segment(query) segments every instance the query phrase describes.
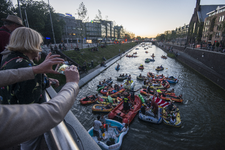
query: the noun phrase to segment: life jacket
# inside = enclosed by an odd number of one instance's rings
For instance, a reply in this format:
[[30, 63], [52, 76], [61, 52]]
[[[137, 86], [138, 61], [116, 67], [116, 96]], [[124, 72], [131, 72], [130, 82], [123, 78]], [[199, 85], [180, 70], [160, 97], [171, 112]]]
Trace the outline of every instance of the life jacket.
[[123, 98], [124, 103], [128, 103], [129, 99], [127, 98]]
[[162, 93], [160, 89], [157, 90], [158, 93]]

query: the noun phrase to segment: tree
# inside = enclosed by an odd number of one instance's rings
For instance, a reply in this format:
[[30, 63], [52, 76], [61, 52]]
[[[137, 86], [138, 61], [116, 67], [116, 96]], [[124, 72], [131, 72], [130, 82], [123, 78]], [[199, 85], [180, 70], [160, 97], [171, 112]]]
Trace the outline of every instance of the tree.
[[14, 8], [12, 3], [11, 0], [0, 0], [0, 18], [6, 18], [9, 14], [13, 15], [14, 13]]
[[98, 10], [98, 15], [96, 15], [95, 20], [102, 20], [102, 17], [101, 12], [102, 11]]
[[[89, 21], [89, 17], [87, 15], [87, 9], [84, 4], [83, 1], [79, 6], [78, 10], [77, 8], [77, 12], [78, 13], [74, 14], [78, 16], [78, 20], [79, 19], [82, 21], [79, 28], [78, 26], [78, 28], [76, 28], [77, 34], [80, 39], [84, 39], [85, 37], [85, 25], [86, 24], [82, 23], [83, 22], [90, 22]], [[83, 49], [83, 45], [82, 43], [82, 47]], [[81, 27], [81, 31], [80, 28]]]
[[[23, 18], [26, 19], [25, 13], [25, 9], [27, 13], [27, 19], [29, 23], [29, 27], [39, 32], [40, 32], [43, 37], [50, 37], [51, 39], [47, 41], [44, 40], [45, 43], [50, 43], [48, 42], [54, 43], [53, 40], [53, 35], [51, 27], [50, 16], [48, 4], [43, 1], [24, 0], [21, 0], [21, 10]], [[50, 8], [52, 15], [53, 26], [55, 35], [56, 42], [61, 42], [62, 33], [63, 29], [63, 25], [66, 23], [62, 20], [60, 20], [59, 21], [58, 16], [55, 12], [54, 14], [54, 10], [51, 6]], [[15, 10], [15, 13], [18, 12], [18, 6]]]
[[165, 39], [165, 34], [161, 34], [156, 36], [157, 41], [164, 41]]
[[137, 36], [136, 39], [138, 39], [139, 42], [142, 38], [141, 37], [141, 36]]

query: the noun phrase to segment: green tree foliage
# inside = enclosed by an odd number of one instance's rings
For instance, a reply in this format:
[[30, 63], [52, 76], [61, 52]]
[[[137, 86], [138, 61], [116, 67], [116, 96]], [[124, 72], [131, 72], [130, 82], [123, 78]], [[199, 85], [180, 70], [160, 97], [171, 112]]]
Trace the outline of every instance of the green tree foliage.
[[161, 34], [156, 36], [157, 41], [164, 41], [165, 39], [165, 34]]
[[142, 40], [141, 36], [137, 36], [136, 39], [138, 39], [138, 41]]
[[[51, 39], [47, 41], [46, 39], [45, 42], [46, 43], [53, 43], [53, 36], [51, 26], [49, 10], [48, 4], [43, 1], [24, 0], [21, 0], [20, 5], [21, 3], [21, 10], [23, 18], [24, 19], [26, 19], [25, 13], [25, 9], [27, 14], [27, 19], [29, 23], [29, 27], [41, 33], [43, 37], [50, 37]], [[56, 42], [61, 42], [61, 40], [63, 25], [65, 25], [65, 23], [63, 20], [59, 20], [57, 15], [52, 7], [50, 7], [52, 15], [53, 26], [56, 40]], [[14, 10], [17, 12], [18, 12], [18, 7]]]
[[[81, 20], [82, 21], [81, 24], [80, 23], [76, 29], [78, 31], [76, 32], [79, 38], [80, 37], [82, 39], [84, 39], [85, 35], [85, 30], [84, 32], [85, 26], [86, 25], [82, 22], [89, 22], [89, 17], [86, 15], [88, 15], [87, 13], [87, 9], [84, 4], [83, 1], [79, 6], [78, 10], [77, 8], [77, 13], [75, 15], [79, 16], [77, 18]], [[82, 46], [83, 48], [83, 43]], [[83, 30], [80, 30], [81, 29]]]
[[[14, 8], [12, 4], [11, 0], [0, 0], [0, 18], [6, 18], [10, 13], [11, 15], [14, 14], [13, 9]], [[2, 23], [1, 24], [2, 26]]]
[[102, 11], [98, 10], [98, 15], [96, 15], [95, 20], [102, 20], [102, 17], [101, 12]]
[[89, 17], [87, 16], [88, 14], [87, 13], [87, 9], [83, 2], [79, 5], [79, 8], [77, 10], [78, 19], [79, 19], [85, 22], [86, 20], [88, 23]]

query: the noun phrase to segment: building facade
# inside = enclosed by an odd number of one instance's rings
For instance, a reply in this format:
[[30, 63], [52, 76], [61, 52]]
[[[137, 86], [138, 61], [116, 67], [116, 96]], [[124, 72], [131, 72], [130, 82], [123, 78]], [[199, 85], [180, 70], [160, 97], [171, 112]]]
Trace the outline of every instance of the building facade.
[[85, 42], [92, 43], [101, 43], [99, 42], [108, 43], [112, 43], [116, 40], [121, 40], [122, 37], [124, 37], [123, 27], [121, 26], [114, 26], [113, 22], [112, 21], [102, 20], [96, 20], [89, 22], [87, 22], [83, 23], [82, 20], [74, 19], [76, 18], [71, 15], [66, 15], [58, 13], [59, 19], [60, 19], [64, 20], [65, 24], [63, 31], [62, 38], [62, 42], [67, 43], [87, 43]]
[[216, 9], [207, 13], [208, 17], [206, 18], [205, 19], [204, 23], [203, 32], [201, 40], [205, 43], [214, 45], [215, 44], [217, 43], [222, 44], [224, 45], [225, 37], [225, 6], [220, 7], [219, 5]]
[[194, 12], [190, 21], [189, 26], [187, 41], [189, 43], [193, 43], [198, 44], [196, 43], [201, 43], [202, 31], [203, 31], [204, 21], [207, 16], [206, 14], [214, 10], [219, 6], [220, 7], [225, 6], [225, 5], [200, 5], [200, 0], [196, 0], [196, 8], [195, 6]]
[[114, 34], [115, 40], [121, 40], [122, 37], [124, 37], [123, 26], [114, 26]]
[[[189, 27], [189, 25], [185, 25], [180, 27], [179, 27], [175, 29], [176, 35], [176, 40], [175, 40], [177, 44], [181, 45], [185, 45], [187, 40], [188, 31]], [[172, 32], [171, 34], [173, 34]]]
[[101, 24], [98, 22], [86, 22], [85, 25], [85, 32], [86, 38], [87, 40], [91, 40], [91, 43], [96, 43], [100, 40], [102, 40], [101, 35]]

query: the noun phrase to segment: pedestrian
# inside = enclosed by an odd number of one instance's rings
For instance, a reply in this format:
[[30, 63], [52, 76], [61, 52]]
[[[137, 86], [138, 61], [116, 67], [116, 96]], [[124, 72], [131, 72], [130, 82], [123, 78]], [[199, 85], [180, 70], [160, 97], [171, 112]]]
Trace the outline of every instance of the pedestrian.
[[102, 128], [102, 124], [100, 120], [100, 116], [97, 116], [97, 120], [94, 121], [93, 126], [94, 127], [93, 130], [93, 135], [98, 137], [98, 140], [100, 140], [100, 135], [99, 131], [100, 133], [100, 128]]
[[93, 60], [91, 60], [91, 67], [95, 66], [93, 64]]
[[[0, 19], [4, 21], [4, 25], [0, 28], [0, 53], [3, 51], [4, 51], [5, 47], [9, 42], [9, 39], [10, 35], [16, 28], [24, 26], [22, 21], [21, 18], [18, 17], [14, 15], [8, 15], [6, 19], [4, 18]], [[1, 62], [2, 58], [2, 54], [0, 54], [0, 62]]]

